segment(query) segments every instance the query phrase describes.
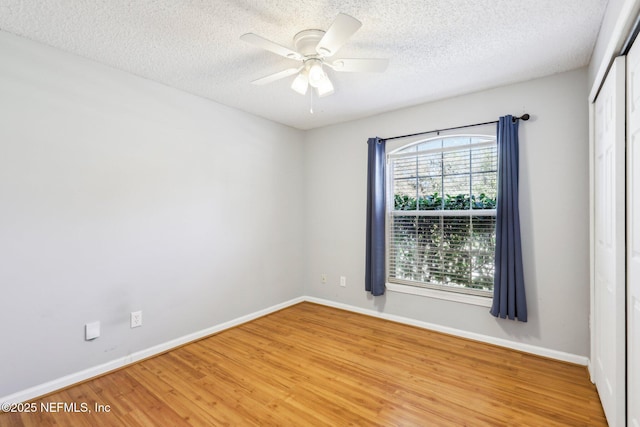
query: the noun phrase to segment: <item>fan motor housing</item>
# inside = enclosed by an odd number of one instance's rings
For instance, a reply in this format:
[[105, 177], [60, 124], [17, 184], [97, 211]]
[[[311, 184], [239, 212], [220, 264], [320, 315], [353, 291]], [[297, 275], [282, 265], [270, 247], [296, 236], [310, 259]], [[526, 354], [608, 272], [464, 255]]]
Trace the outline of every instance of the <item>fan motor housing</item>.
[[316, 51], [316, 47], [324, 35], [326, 31], [312, 29], [301, 31], [295, 35], [293, 39], [296, 50], [298, 52], [306, 57], [311, 56], [311, 57], [319, 55]]

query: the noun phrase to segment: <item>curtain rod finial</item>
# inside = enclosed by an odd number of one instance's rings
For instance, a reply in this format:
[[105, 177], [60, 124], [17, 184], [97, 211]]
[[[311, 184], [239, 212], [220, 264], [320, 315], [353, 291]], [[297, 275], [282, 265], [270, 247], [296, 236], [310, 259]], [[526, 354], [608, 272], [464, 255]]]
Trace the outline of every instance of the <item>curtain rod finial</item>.
[[519, 117], [516, 117], [518, 116], [512, 117], [512, 123], [514, 123], [520, 120], [526, 121], [530, 119], [530, 115], [527, 113], [526, 113]]

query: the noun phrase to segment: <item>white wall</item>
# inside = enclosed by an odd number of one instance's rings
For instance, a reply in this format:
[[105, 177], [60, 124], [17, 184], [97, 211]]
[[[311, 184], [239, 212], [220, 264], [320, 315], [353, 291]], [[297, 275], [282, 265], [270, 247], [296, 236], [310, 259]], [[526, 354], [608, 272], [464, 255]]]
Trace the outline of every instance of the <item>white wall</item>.
[[[0, 397], [133, 353], [302, 295], [303, 274], [302, 171], [303, 133], [0, 31], [0, 329]], [[92, 342], [83, 341], [84, 323], [101, 320], [103, 336]], [[144, 327], [129, 329], [129, 311], [143, 310]]]
[[[305, 136], [307, 213], [307, 231], [306, 294], [311, 296], [457, 329], [582, 356], [589, 355], [588, 314], [589, 310], [588, 191], [588, 148], [587, 69], [575, 71], [432, 103], [307, 132]], [[386, 137], [493, 120], [504, 114], [520, 115], [529, 112], [533, 118], [520, 126], [520, 209], [529, 317], [528, 323], [497, 319], [488, 313], [488, 308], [418, 296], [388, 292], [382, 297], [371, 298], [364, 290], [366, 183], [366, 139], [373, 136]], [[338, 286], [340, 274], [347, 277], [347, 288]], [[320, 284], [321, 273], [328, 274], [328, 284]]]

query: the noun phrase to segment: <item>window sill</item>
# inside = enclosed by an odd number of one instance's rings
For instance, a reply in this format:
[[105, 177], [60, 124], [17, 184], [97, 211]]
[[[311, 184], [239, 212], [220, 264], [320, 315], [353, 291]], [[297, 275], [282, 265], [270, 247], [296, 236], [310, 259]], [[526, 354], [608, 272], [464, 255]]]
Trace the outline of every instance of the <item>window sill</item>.
[[460, 293], [443, 291], [432, 289], [386, 282], [386, 289], [393, 292], [403, 293], [416, 295], [452, 301], [474, 305], [487, 307], [491, 307], [493, 298], [474, 295], [469, 295]]

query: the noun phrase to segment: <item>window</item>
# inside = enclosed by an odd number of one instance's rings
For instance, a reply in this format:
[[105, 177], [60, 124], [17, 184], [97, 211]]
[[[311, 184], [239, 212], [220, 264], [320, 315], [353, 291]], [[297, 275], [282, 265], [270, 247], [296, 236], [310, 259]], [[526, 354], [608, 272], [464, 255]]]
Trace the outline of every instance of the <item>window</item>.
[[387, 283], [397, 284], [484, 296], [492, 296], [494, 273], [495, 229], [497, 182], [497, 149], [495, 136], [464, 136], [456, 135], [421, 141], [401, 148], [389, 154], [388, 179], [389, 196], [388, 209], [389, 219], [388, 224]]

